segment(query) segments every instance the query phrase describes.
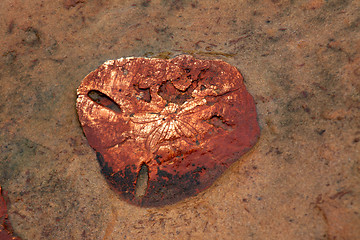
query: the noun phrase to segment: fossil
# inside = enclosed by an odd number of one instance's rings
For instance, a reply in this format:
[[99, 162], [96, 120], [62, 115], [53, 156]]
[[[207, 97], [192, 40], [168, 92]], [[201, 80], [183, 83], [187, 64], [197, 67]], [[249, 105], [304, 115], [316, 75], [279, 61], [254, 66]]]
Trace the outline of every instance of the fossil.
[[182, 55], [169, 60], [141, 58], [125, 58], [108, 61], [85, 77], [78, 89], [77, 109], [81, 125], [91, 147], [95, 150], [102, 172], [110, 185], [125, 200], [133, 204], [143, 206], [159, 206], [176, 202], [186, 197], [195, 195], [208, 187], [234, 162], [255, 145], [260, 133], [257, 118], [255, 104], [251, 95], [247, 92], [240, 72], [234, 67], [220, 60], [200, 60], [188, 55]]

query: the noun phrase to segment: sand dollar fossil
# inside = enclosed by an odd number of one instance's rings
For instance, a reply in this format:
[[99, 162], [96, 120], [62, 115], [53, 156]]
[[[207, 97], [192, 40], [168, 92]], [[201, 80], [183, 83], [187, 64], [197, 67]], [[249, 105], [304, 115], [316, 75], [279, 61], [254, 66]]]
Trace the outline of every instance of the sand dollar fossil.
[[246, 89], [240, 72], [234, 67], [220, 60], [199, 60], [187, 55], [182, 55], [169, 60], [141, 58], [125, 58], [108, 61], [84, 78], [77, 91], [77, 109], [81, 125], [91, 147], [96, 151], [101, 170], [110, 185], [124, 199], [133, 204], [144, 206], [157, 206], [171, 203], [196, 194], [210, 186], [220, 174], [236, 161], [255, 144], [260, 134], [254, 101]]

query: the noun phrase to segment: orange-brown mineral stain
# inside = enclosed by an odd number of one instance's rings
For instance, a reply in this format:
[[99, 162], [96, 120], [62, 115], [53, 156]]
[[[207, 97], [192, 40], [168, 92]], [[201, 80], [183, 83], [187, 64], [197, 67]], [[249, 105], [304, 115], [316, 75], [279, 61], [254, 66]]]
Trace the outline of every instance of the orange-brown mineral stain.
[[8, 218], [7, 207], [5, 199], [4, 200], [2, 189], [0, 185], [0, 240], [20, 240], [20, 238], [16, 237], [13, 236], [13, 231], [10, 222]]
[[[103, 173], [112, 188], [119, 193], [122, 198], [133, 204], [144, 206], [158, 206], [175, 202], [189, 196], [193, 196], [210, 186], [220, 174], [254, 146], [260, 134], [254, 100], [246, 89], [240, 72], [234, 67], [220, 60], [199, 60], [187, 55], [182, 55], [170, 60], [139, 58], [127, 58], [108, 61], [85, 77], [78, 89], [77, 108], [80, 122], [90, 145], [95, 149]], [[142, 194], [136, 194], [141, 172], [145, 172], [146, 185]]]

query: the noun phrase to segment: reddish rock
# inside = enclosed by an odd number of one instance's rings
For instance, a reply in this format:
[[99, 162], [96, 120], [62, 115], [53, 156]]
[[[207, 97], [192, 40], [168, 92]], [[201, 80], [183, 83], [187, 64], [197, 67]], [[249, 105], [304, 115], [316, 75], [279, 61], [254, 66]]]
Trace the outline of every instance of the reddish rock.
[[97, 153], [97, 157], [103, 173], [111, 186], [124, 199], [133, 204], [144, 206], [157, 206], [171, 203], [196, 194], [210, 186], [218, 176], [254, 146], [260, 134], [254, 101], [246, 89], [240, 72], [234, 67], [220, 60], [198, 60], [190, 56], [184, 55], [169, 60], [138, 58], [128, 58], [108, 61], [87, 76], [78, 89], [77, 108], [79, 119], [89, 143]]
[[1, 186], [0, 187], [0, 240], [20, 240], [20, 238], [16, 237], [13, 236], [13, 233], [12, 228], [10, 222], [8, 218], [6, 202], [3, 196], [3, 194]]

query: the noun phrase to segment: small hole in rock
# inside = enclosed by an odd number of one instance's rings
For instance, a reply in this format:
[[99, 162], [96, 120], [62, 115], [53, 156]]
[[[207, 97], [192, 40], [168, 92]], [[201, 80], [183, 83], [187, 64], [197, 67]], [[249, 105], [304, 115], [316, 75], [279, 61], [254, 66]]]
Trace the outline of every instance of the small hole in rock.
[[222, 130], [230, 131], [232, 130], [232, 126], [225, 122], [225, 120], [220, 116], [215, 115], [211, 117], [209, 121], [214, 127], [224, 129]]
[[202, 69], [199, 74], [197, 78], [198, 79], [204, 79], [208, 70], [209, 69]]
[[134, 85], [134, 88], [135, 90], [138, 94], [139, 99], [140, 99], [146, 102], [150, 103], [151, 101], [151, 97], [150, 88], [139, 88], [139, 86], [138, 85]]
[[168, 102], [175, 103], [180, 105], [192, 98], [192, 94], [193, 90], [197, 87], [197, 81], [193, 81], [189, 87], [184, 91], [182, 91], [176, 88], [175, 87], [170, 81], [161, 84], [158, 93], [162, 98]]
[[135, 193], [135, 197], [139, 199], [140, 197], [140, 199], [145, 195], [147, 187], [148, 187], [148, 181], [149, 177], [148, 172], [148, 166], [145, 164], [144, 163], [141, 167], [140, 171], [139, 171], [136, 183]]
[[92, 99], [92, 100], [100, 105], [110, 109], [114, 111], [115, 112], [120, 113], [121, 111], [121, 109], [119, 105], [113, 100], [105, 94], [97, 90], [92, 90], [88, 92], [88, 97]]

